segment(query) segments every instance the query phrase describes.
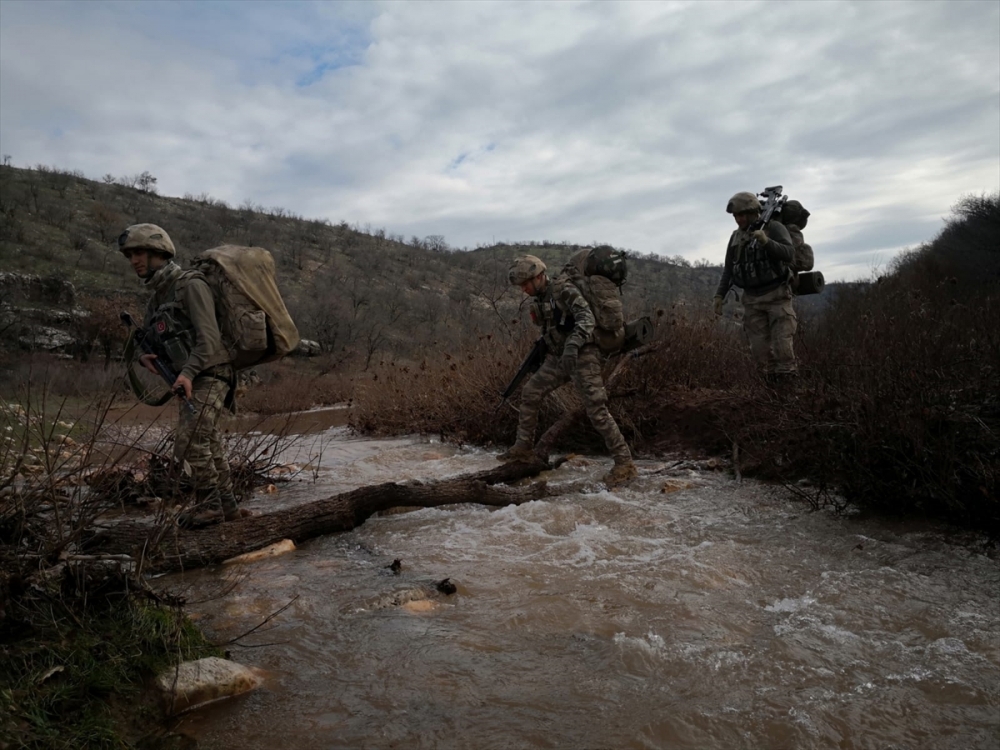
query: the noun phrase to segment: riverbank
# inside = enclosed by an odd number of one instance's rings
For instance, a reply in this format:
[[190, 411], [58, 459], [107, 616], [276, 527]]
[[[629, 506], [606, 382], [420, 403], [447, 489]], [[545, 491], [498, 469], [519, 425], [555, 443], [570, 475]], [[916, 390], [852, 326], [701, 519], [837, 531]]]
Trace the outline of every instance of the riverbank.
[[172, 605], [157, 600], [139, 580], [128, 576], [113, 564], [103, 568], [66, 565], [61, 576], [41, 583], [36, 578], [26, 590], [21, 580], [4, 579], [4, 605], [0, 629], [0, 747], [12, 750], [51, 750], [55, 748], [115, 749], [132, 747], [153, 750], [180, 747], [170, 737], [159, 695], [149, 687], [153, 677], [180, 661], [222, 654], [185, 615], [179, 600]]

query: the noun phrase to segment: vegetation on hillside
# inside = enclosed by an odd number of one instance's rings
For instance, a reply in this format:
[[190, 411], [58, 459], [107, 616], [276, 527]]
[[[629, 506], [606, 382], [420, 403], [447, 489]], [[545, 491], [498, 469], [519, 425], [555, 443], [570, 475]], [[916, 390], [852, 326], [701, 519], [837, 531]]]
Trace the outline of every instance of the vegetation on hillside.
[[[0, 268], [70, 280], [81, 294], [81, 306], [94, 313], [86, 331], [74, 331], [92, 341], [99, 357], [107, 351], [104, 342], [122, 334], [117, 318], [106, 316], [109, 296], [116, 305], [138, 305], [143, 296], [133, 273], [118, 253], [114, 240], [126, 225], [146, 221], [164, 226], [174, 242], [182, 265], [203, 249], [225, 244], [258, 245], [275, 254], [281, 291], [303, 337], [321, 344], [326, 369], [367, 370], [376, 359], [419, 360], [428, 349], [457, 352], [487, 334], [510, 339], [520, 333], [522, 300], [505, 281], [508, 264], [517, 253], [530, 252], [558, 265], [578, 247], [564, 243], [499, 244], [459, 253], [440, 236], [405, 238], [382, 229], [305, 219], [281, 208], [266, 208], [248, 201], [235, 208], [206, 194], [176, 198], [156, 195], [156, 178], [148, 174], [116, 179], [109, 175], [100, 183], [80, 175], [40, 165], [33, 169], [0, 166]], [[654, 307], [669, 304], [705, 304], [718, 280], [718, 270], [701, 264], [696, 268], [679, 257], [669, 261], [635, 257], [625, 300], [632, 314], [649, 313]]]

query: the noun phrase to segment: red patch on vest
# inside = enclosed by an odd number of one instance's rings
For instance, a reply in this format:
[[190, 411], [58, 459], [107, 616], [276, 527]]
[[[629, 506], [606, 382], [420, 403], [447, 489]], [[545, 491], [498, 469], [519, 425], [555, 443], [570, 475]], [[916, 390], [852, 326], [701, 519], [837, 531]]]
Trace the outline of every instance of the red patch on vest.
[[538, 322], [536, 314], [534, 310], [530, 310], [530, 316], [533, 323], [537, 324]]
[[166, 324], [162, 321], [158, 321], [155, 325], [156, 329], [158, 333], [164, 333], [166, 330]]

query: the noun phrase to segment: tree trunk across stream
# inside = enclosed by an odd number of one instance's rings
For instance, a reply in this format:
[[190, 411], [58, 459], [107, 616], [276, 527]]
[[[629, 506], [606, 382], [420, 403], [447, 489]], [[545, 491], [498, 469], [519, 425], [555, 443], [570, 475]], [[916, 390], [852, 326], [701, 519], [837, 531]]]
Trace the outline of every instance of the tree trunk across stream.
[[144, 549], [157, 550], [144, 563], [146, 569], [161, 572], [189, 569], [220, 562], [240, 554], [259, 549], [282, 539], [290, 539], [297, 543], [322, 535], [351, 530], [376, 513], [399, 507], [434, 507], [452, 504], [471, 503], [499, 507], [518, 504], [545, 497], [548, 489], [543, 481], [520, 487], [512, 487], [505, 484], [537, 475], [549, 466], [540, 462], [509, 464], [485, 471], [434, 482], [385, 483], [367, 486], [287, 509], [195, 530], [182, 530], [175, 526], [159, 526], [151, 523], [123, 522], [101, 531], [86, 545], [87, 552], [107, 554], [130, 554], [138, 558]]
[[[583, 407], [569, 410], [544, 432], [536, 445], [537, 462], [507, 464], [493, 469], [434, 482], [385, 483], [367, 486], [294, 507], [259, 516], [254, 516], [197, 530], [183, 530], [172, 524], [121, 522], [94, 535], [85, 546], [86, 552], [141, 557], [146, 571], [168, 572], [195, 568], [216, 563], [285, 539], [296, 543], [327, 534], [352, 530], [376, 513], [399, 507], [435, 507], [454, 504], [471, 503], [497, 507], [519, 504], [548, 496], [546, 483], [538, 482], [522, 487], [510, 487], [508, 483], [535, 476], [551, 467], [546, 459], [563, 433], [584, 414]], [[608, 386], [621, 375], [628, 362], [652, 349], [651, 344], [619, 359], [606, 379]], [[153, 554], [145, 555], [143, 550], [154, 550]]]

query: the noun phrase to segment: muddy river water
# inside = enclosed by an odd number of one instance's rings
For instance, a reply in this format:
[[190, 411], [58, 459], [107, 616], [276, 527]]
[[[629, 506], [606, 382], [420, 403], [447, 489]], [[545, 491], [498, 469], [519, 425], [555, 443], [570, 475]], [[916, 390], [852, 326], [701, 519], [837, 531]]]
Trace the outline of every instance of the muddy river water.
[[[483, 748], [699, 748], [999, 748], [1000, 744], [1000, 566], [974, 538], [949, 536], [943, 528], [856, 519], [811, 510], [784, 489], [735, 480], [730, 473], [674, 458], [640, 462], [641, 476], [627, 488], [609, 492], [597, 482], [610, 460], [579, 457], [546, 476], [549, 482], [572, 484], [575, 490], [553, 499], [498, 510], [469, 505], [392, 514], [370, 519], [350, 533], [315, 539], [286, 555], [235, 569], [229, 565], [160, 580], [184, 592], [199, 623], [216, 640], [235, 638], [287, 604], [270, 622], [230, 648], [234, 659], [265, 670], [265, 686], [253, 693], [187, 713], [178, 727], [205, 748]], [[418, 439], [366, 440], [335, 428], [302, 437], [287, 449], [286, 459], [307, 468], [273, 494], [258, 494], [247, 505], [265, 511], [379, 481], [445, 477], [495, 466], [494, 453]], [[445, 577], [458, 588], [449, 596], [433, 589]], [[403, 567], [396, 575], [387, 567], [397, 558]]]

